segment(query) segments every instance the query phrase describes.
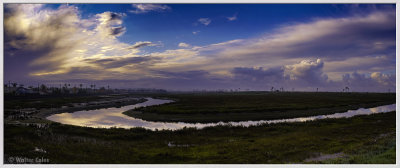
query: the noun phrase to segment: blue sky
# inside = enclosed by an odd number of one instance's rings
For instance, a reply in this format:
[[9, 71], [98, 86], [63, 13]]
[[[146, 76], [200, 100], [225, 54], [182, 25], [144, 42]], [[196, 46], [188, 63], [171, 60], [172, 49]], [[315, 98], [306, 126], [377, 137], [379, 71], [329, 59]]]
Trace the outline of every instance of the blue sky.
[[296, 88], [300, 90], [313, 90], [317, 87], [327, 91], [338, 91], [348, 85], [356, 91], [386, 91], [395, 88], [395, 5], [371, 4], [67, 4], [7, 4], [5, 8], [5, 80], [28, 84], [41, 83], [53, 84], [64, 83], [102, 84], [120, 88], [150, 87], [174, 90], [245, 88], [255, 90], [268, 90], [273, 86], [277, 87]]
[[[163, 12], [151, 12], [143, 14], [135, 14], [127, 12], [131, 9], [130, 5], [122, 4], [82, 4], [76, 6], [80, 9], [82, 17], [86, 18], [105, 11], [110, 11], [120, 13], [126, 13], [127, 15], [124, 19], [123, 26], [127, 26], [128, 30], [123, 36], [117, 38], [124, 42], [129, 43], [137, 41], [163, 41], [166, 48], [174, 48], [182, 41], [196, 45], [204, 45], [226, 41], [241, 38], [249, 38], [264, 34], [283, 24], [287, 24], [299, 22], [306, 22], [316, 18], [325, 17], [342, 17], [352, 14], [351, 5], [316, 4], [312, 5], [306, 4], [249, 4], [245, 5], [225, 4], [168, 4], [171, 9]], [[196, 23], [199, 18], [208, 18], [212, 20], [212, 24], [207, 26]], [[230, 22], [226, 17], [231, 17], [236, 15], [239, 19]], [[198, 36], [191, 34], [196, 31], [202, 34]], [[368, 5], [362, 5], [358, 8], [368, 8]]]

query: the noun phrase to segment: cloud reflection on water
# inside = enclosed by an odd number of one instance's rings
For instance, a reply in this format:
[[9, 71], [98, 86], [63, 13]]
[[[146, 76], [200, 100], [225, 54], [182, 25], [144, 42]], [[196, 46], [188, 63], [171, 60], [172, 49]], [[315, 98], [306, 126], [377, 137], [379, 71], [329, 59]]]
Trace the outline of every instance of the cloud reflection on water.
[[138, 104], [125, 106], [118, 108], [108, 108], [84, 111], [79, 111], [72, 113], [65, 113], [50, 115], [47, 119], [65, 124], [66, 124], [99, 128], [107, 128], [114, 127], [123, 128], [142, 127], [147, 129], [156, 130], [156, 129], [161, 130], [165, 129], [174, 130], [181, 129], [185, 127], [195, 127], [199, 129], [210, 126], [222, 125], [245, 126], [249, 126], [267, 123], [270, 124], [274, 123], [293, 122], [303, 122], [329, 118], [346, 118], [358, 115], [364, 115], [394, 111], [396, 108], [396, 104], [387, 105], [371, 108], [362, 108], [355, 110], [349, 110], [343, 113], [338, 113], [327, 115], [322, 115], [307, 117], [303, 117], [288, 119], [269, 120], [251, 121], [229, 122], [207, 123], [195, 123], [173, 122], [159, 122], [147, 121], [127, 116], [121, 113], [123, 112], [135, 108], [153, 105], [157, 105], [171, 102], [170, 100], [166, 100], [147, 98], [148, 101]]

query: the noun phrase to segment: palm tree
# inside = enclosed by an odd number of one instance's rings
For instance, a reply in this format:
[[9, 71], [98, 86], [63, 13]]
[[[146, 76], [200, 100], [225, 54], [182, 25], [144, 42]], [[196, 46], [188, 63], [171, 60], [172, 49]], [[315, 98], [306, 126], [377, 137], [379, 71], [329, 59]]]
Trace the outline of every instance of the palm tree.
[[42, 84], [40, 87], [40, 90], [45, 91], [47, 89], [46, 85]]
[[272, 93], [274, 89], [273, 85], [271, 88], [271, 91]]

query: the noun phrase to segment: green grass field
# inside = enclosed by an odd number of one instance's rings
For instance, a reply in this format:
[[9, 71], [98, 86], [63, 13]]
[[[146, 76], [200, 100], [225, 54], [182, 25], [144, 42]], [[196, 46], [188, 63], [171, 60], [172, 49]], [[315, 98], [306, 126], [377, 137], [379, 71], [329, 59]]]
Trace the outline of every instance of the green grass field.
[[103, 99], [105, 99], [99, 96], [76, 96], [74, 97], [59, 97], [39, 98], [19, 99], [7, 99], [6, 97], [4, 104], [5, 109], [9, 109], [30, 108], [39, 108], [37, 109], [44, 108], [55, 108], [72, 103], [80, 103], [84, 102], [95, 101]]
[[290, 118], [336, 113], [354, 109], [372, 107], [395, 103], [395, 94], [391, 93], [334, 93], [322, 92], [318, 93], [312, 92], [288, 92], [278, 93], [256, 92], [240, 92], [238, 93], [203, 93], [195, 94], [191, 93], [185, 94], [173, 94], [163, 95], [164, 98], [172, 99], [176, 102], [162, 105], [146, 107], [128, 111], [124, 113], [126, 115], [151, 121], [172, 121], [193, 122], [191, 123], [202, 122], [235, 121], [258, 120], [264, 120]]
[[[47, 129], [38, 129], [31, 127], [5, 125], [5, 153], [4, 158], [6, 162], [9, 158], [18, 156], [31, 158], [40, 157], [48, 158], [51, 163], [306, 163], [305, 160], [321, 154], [331, 154], [343, 152], [344, 156], [339, 158], [312, 163], [395, 163], [395, 140], [396, 112], [361, 116], [345, 119], [332, 119], [303, 123], [296, 123], [256, 126], [247, 128], [222, 126], [206, 128], [201, 130], [187, 129], [176, 131], [159, 131], [155, 132], [142, 129], [96, 129], [65, 125], [54, 123]], [[33, 151], [36, 146], [44, 150], [48, 153], [39, 153]], [[169, 148], [168, 143], [173, 144]]]
[[[4, 159], [6, 163], [16, 163], [11, 158], [21, 157], [32, 158], [46, 158], [52, 163], [158, 163], [268, 163], [383, 163], [396, 164], [396, 112], [376, 114], [337, 119], [328, 119], [302, 123], [285, 123], [244, 127], [221, 126], [204, 128], [199, 130], [191, 128], [174, 131], [151, 131], [140, 128], [124, 129], [115, 128], [107, 129], [91, 128], [60, 124], [38, 118], [23, 120], [6, 120], [4, 127]], [[175, 103], [139, 109], [145, 114], [172, 116], [173, 115], [182, 115], [195, 122], [212, 120], [213, 116], [222, 116], [213, 120], [232, 120], [231, 115], [237, 114], [256, 118], [265, 117], [278, 118], [330, 113], [337, 111], [395, 103], [395, 94], [381, 93], [278, 93], [268, 94], [264, 92], [243, 92], [239, 93], [216, 93], [188, 94], [176, 93], [145, 95], [139, 96], [174, 99]], [[18, 122], [25, 123], [50, 123], [48, 128], [37, 128], [33, 126], [13, 125]], [[60, 101], [59, 106], [69, 102], [65, 99], [55, 99], [50, 101]], [[327, 156], [336, 156], [326, 159], [312, 159]], [[41, 103], [46, 103], [47, 99], [40, 99]], [[47, 152], [35, 151], [35, 147]], [[200, 115], [207, 116], [203, 119], [197, 117]], [[75, 101], [87, 101], [83, 98]], [[13, 104], [18, 104], [18, 100], [14, 100]]]

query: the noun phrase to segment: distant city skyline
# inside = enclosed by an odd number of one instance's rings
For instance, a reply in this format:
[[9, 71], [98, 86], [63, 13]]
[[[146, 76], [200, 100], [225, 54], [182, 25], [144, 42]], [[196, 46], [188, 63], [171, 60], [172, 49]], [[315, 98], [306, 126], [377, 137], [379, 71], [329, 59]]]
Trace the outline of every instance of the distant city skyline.
[[192, 90], [245, 89], [270, 91], [272, 87], [289, 91], [337, 91], [349, 87], [351, 91], [366, 92], [379, 92], [396, 91], [396, 13], [395, 4], [167, 4], [4, 4], [4, 85], [10, 81], [30, 85], [45, 84], [55, 86], [61, 84], [110, 86], [112, 88], [151, 88], [188, 91]]

